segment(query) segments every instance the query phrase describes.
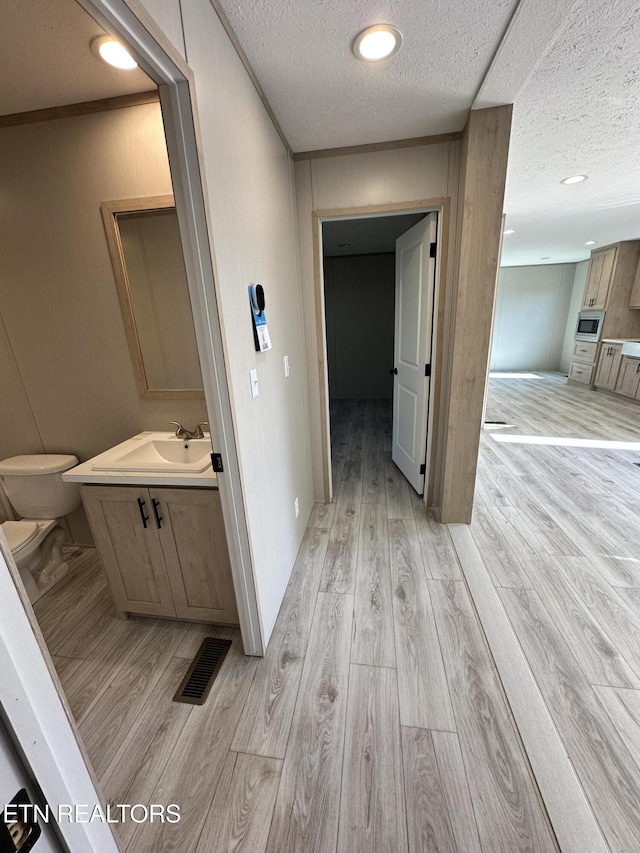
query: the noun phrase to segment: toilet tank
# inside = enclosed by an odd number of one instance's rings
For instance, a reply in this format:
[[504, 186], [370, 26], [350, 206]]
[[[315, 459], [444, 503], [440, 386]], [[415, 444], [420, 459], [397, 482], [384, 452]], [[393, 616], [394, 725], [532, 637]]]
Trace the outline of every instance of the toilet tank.
[[29, 519], [51, 519], [60, 518], [79, 508], [81, 501], [79, 484], [63, 482], [61, 474], [79, 464], [76, 456], [65, 454], [37, 454], [11, 457], [0, 462], [0, 482], [12, 506], [21, 517]]

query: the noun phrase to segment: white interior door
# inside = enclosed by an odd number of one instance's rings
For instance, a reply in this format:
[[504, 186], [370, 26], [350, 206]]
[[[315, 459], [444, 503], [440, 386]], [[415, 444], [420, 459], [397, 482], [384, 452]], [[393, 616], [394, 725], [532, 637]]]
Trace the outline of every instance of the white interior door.
[[434, 288], [435, 282], [435, 254], [437, 227], [437, 213], [431, 213], [396, 240], [396, 274], [393, 413], [392, 459], [418, 493], [423, 494], [425, 479], [428, 413]]

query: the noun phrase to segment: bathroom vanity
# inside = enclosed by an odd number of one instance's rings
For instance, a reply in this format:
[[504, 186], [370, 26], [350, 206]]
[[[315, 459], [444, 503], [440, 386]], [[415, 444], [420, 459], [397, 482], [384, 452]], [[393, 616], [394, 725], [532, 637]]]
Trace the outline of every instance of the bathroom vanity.
[[123, 617], [128, 613], [228, 624], [238, 624], [237, 610], [217, 481], [209, 460], [210, 444], [206, 438], [182, 441], [169, 434], [143, 433], [77, 467], [64, 477], [82, 483], [82, 498], [118, 613]]

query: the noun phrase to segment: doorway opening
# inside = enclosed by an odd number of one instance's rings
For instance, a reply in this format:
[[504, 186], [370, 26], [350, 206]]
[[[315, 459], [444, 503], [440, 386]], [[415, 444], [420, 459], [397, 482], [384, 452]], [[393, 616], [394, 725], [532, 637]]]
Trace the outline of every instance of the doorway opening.
[[395, 476], [403, 475], [416, 494], [428, 499], [428, 466], [431, 432], [431, 380], [435, 327], [433, 315], [437, 289], [438, 211], [425, 209], [320, 217], [322, 250], [322, 295], [324, 307], [325, 392], [329, 411], [326, 469], [329, 497], [337, 492], [345, 469], [345, 434], [353, 435], [354, 419], [370, 433], [369, 442], [381, 453], [376, 464], [393, 465]]
[[[262, 655], [263, 643], [255, 595], [223, 358], [204, 199], [199, 170], [188, 66], [167, 55], [150, 30], [143, 28], [122, 0], [68, 0], [47, 10], [65, 17], [50, 28], [70, 35], [69, 21], [79, 22], [70, 43], [84, 44], [101, 29], [114, 33], [132, 47], [146, 76], [141, 93], [94, 92], [91, 102], [71, 90], [63, 111], [52, 116], [61, 101], [36, 104], [49, 115], [36, 115], [33, 103], [6, 108], [2, 132], [13, 155], [14, 229], [22, 229], [10, 258], [13, 264], [23, 247], [13, 286], [3, 294], [1, 332], [8, 325], [21, 350], [4, 347], [6, 368], [16, 374], [15, 395], [30, 418], [14, 417], [17, 430], [5, 431], [2, 457], [77, 450], [83, 461], [97, 454], [88, 441], [101, 441], [104, 449], [135, 433], [167, 429], [177, 407], [188, 426], [208, 417], [213, 448], [224, 458], [224, 472], [216, 479], [225, 523], [215, 511], [230, 553], [244, 652]], [[143, 761], [161, 718], [157, 704], [183, 676], [199, 631], [210, 630], [194, 623], [220, 621], [194, 616], [189, 620], [117, 619], [94, 553], [71, 547], [67, 553], [75, 566], [37, 601], [35, 618], [17, 564], [19, 545], [12, 547], [0, 535], [0, 551], [3, 589], [10, 587], [19, 605], [4, 610], [0, 626], [0, 653], [28, 702], [1, 702], [36, 777], [46, 779], [58, 802], [97, 802], [90, 778], [81, 782], [90, 793], [79, 798], [66, 790], [67, 767], [89, 767], [68, 732], [79, 733], [95, 777], [109, 777], [118, 788], [117, 802], [124, 803], [129, 771], [141, 768], [136, 785], [157, 784], [160, 772]], [[136, 202], [126, 211], [163, 211], [170, 193], [176, 208], [187, 283], [183, 315], [195, 328], [193, 370], [178, 382], [174, 373], [161, 386], [153, 366], [183, 361], [184, 340], [162, 347], [163, 358], [154, 362], [144, 349], [137, 314], [131, 336], [141, 347], [140, 383], [131, 382], [134, 356], [127, 348], [125, 311], [119, 305], [100, 209], [103, 202]], [[145, 512], [133, 517], [140, 530], [153, 532], [153, 566], [167, 574], [166, 553], [157, 547], [161, 528], [169, 529], [161, 510], [149, 519], [150, 499]], [[86, 826], [87, 839], [97, 837], [96, 845], [76, 841], [70, 848], [106, 850], [105, 828]], [[12, 80], [25, 79], [36, 50], [27, 50], [24, 67], [11, 63]], [[28, 655], [14, 640], [16, 623], [35, 642]], [[8, 443], [15, 437], [33, 423], [34, 441], [22, 446]], [[70, 520], [76, 544], [90, 544], [82, 535], [83, 517]], [[20, 326], [26, 314], [35, 343], [22, 339]], [[46, 273], [46, 281], [29, 274], [35, 258]], [[64, 828], [65, 839], [86, 831], [75, 825]], [[94, 146], [81, 145], [87, 125], [92, 130]], [[61, 361], [58, 386], [46, 381]], [[241, 646], [238, 628], [215, 628], [216, 632], [233, 634]], [[202, 509], [206, 527], [213, 527], [208, 508]], [[4, 501], [3, 515], [11, 522], [11, 507]], [[37, 192], [46, 197], [47, 205], [33, 202]], [[175, 744], [182, 730], [176, 726], [170, 736]], [[43, 229], [44, 210], [55, 210]], [[47, 329], [47, 337], [38, 334], [37, 320]], [[56, 335], [50, 333], [57, 318], [62, 321]], [[128, 790], [137, 803], [146, 795]], [[111, 722], [100, 711], [113, 710]], [[76, 69], [72, 81], [85, 79]], [[87, 63], [99, 62], [87, 51]], [[104, 129], [117, 123], [110, 137]], [[199, 368], [202, 382], [192, 381]], [[155, 419], [140, 424], [138, 416]]]

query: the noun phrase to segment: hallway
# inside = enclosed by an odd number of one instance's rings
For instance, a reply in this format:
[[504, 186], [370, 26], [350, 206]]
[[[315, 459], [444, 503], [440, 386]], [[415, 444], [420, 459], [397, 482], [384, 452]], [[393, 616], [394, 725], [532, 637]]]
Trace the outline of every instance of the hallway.
[[[110, 802], [179, 803], [181, 823], [116, 827], [124, 849], [153, 853], [176, 850], [209, 853], [242, 847], [252, 851], [425, 851], [550, 851], [558, 849], [466, 587], [447, 528], [437, 525], [390, 460], [390, 412], [377, 401], [337, 404], [334, 424], [336, 501], [314, 509], [265, 659], [244, 658], [237, 631], [136, 618], [121, 623], [113, 617], [93, 551], [78, 557], [93, 580], [78, 600], [79, 578], [43, 599], [36, 610], [105, 794]], [[235, 640], [207, 703], [201, 707], [178, 706], [170, 699], [202, 637], [214, 633]]]

